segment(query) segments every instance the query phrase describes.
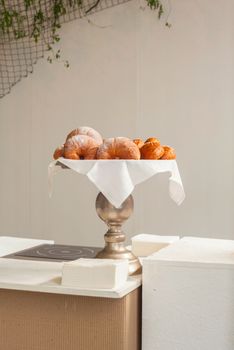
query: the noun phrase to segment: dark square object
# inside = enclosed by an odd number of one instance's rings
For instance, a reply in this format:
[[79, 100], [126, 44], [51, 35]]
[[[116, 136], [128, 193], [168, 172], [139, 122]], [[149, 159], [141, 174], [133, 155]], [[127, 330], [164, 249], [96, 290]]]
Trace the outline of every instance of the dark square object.
[[52, 261], [50, 260], [59, 261], [70, 261], [75, 260], [81, 258], [95, 258], [96, 254], [102, 249], [96, 247], [78, 246], [68, 245], [52, 244], [43, 244], [27, 249], [5, 256], [5, 258], [22, 259], [41, 260]]

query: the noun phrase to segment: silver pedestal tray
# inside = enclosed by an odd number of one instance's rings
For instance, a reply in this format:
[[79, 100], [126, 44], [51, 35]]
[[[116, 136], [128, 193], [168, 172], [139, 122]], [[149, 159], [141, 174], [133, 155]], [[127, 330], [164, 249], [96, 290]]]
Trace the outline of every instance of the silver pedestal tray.
[[[96, 199], [96, 209], [98, 216], [108, 225], [108, 230], [104, 236], [105, 241], [105, 245], [104, 249], [97, 254], [96, 258], [111, 259], [128, 259], [129, 263], [129, 275], [140, 274], [142, 269], [141, 270], [141, 265], [139, 260], [131, 251], [127, 250], [124, 244], [125, 238], [125, 234], [122, 230], [122, 225], [130, 216], [133, 213], [134, 203], [132, 195], [129, 196], [122, 204], [119, 208], [114, 207], [100, 191]], [[68, 167], [58, 161], [56, 164], [64, 169], [69, 169]]]
[[[138, 184], [148, 179], [152, 176], [159, 173], [169, 172], [171, 175], [169, 179], [169, 190], [171, 198], [179, 205], [183, 202], [185, 195], [177, 164], [175, 160], [99, 160], [76, 161], [61, 158], [61, 163], [59, 160], [52, 162], [49, 166], [49, 178], [51, 186], [52, 184], [52, 178], [57, 172], [55, 165], [59, 165], [63, 169], [68, 168], [73, 170], [80, 174], [87, 175], [92, 182], [105, 193], [109, 193], [111, 189], [110, 185], [113, 180], [113, 185], [121, 190], [120, 191], [113, 202], [116, 206], [112, 205], [109, 201], [103, 194], [99, 193], [96, 200], [96, 208], [98, 216], [108, 225], [108, 230], [105, 235], [105, 247], [97, 256], [98, 258], [129, 259], [129, 274], [135, 274], [141, 271], [141, 267], [139, 261], [124, 245], [125, 235], [122, 230], [122, 225], [129, 217], [133, 211], [133, 199], [131, 195], [118, 207], [121, 202], [134, 188]], [[111, 171], [107, 168], [111, 165]], [[103, 183], [104, 178], [106, 182]]]

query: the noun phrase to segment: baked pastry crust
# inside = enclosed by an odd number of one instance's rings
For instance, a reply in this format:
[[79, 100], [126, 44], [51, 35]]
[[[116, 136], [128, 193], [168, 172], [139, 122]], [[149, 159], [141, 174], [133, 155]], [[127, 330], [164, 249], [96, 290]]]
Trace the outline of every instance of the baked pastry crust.
[[176, 159], [176, 154], [174, 148], [173, 148], [169, 146], [163, 146], [164, 150], [164, 153], [162, 157], [160, 158], [163, 160], [171, 160]]
[[150, 159], [155, 160], [159, 159], [163, 156], [164, 152], [164, 148], [159, 144], [156, 142], [146, 142], [141, 148], [140, 150], [141, 154], [141, 159]]
[[171, 160], [176, 158], [175, 150], [169, 146], [162, 146], [157, 138], [153, 137], [147, 138], [145, 142], [142, 139], [138, 138], [131, 140], [125, 137], [108, 138], [103, 140], [101, 135], [94, 128], [83, 126], [73, 130], [67, 135], [65, 144], [55, 149], [53, 156], [55, 160], [61, 157], [77, 160], [82, 159], [133, 159], [137, 160], [141, 159], [164, 160]]
[[64, 145], [64, 157], [68, 159], [78, 160], [81, 159], [96, 159], [97, 150], [99, 146], [98, 144], [93, 138], [86, 135], [76, 135], [68, 139]]
[[78, 127], [78, 128], [73, 130], [67, 135], [66, 140], [66, 141], [70, 138], [77, 135], [86, 135], [92, 138], [96, 141], [98, 145], [102, 144], [103, 140], [101, 135], [94, 129], [90, 127], [84, 126], [82, 127]]
[[145, 143], [149, 142], [153, 142], [158, 144], [159, 146], [160, 144], [160, 143], [159, 139], [158, 139], [154, 137], [152, 137], [148, 138], [145, 142]]
[[137, 139], [133, 139], [133, 142], [137, 145], [139, 149], [144, 145], [144, 141], [142, 139], [138, 138]]
[[127, 138], [123, 137], [117, 137], [115, 138], [109, 138], [104, 140], [102, 145], [99, 148], [97, 152], [97, 159], [134, 159], [139, 160], [140, 158], [140, 152], [138, 147], [134, 142]]
[[61, 146], [57, 147], [55, 151], [54, 150], [53, 158], [56, 160], [59, 158], [64, 156], [64, 144]]

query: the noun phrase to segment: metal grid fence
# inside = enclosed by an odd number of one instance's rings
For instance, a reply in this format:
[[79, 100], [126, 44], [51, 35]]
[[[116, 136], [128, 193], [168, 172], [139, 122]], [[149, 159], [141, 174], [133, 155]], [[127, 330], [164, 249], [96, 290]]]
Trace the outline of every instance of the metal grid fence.
[[[49, 20], [44, 26], [37, 43], [31, 33], [33, 25], [33, 21], [36, 9], [25, 10], [24, 0], [5, 0], [4, 3], [13, 10], [17, 9], [20, 13], [24, 19], [23, 23], [21, 24], [24, 35], [20, 38], [16, 40], [12, 29], [7, 33], [0, 32], [0, 98], [4, 96], [11, 91], [11, 88], [24, 77], [33, 72], [33, 66], [39, 58], [43, 57], [46, 51], [48, 51], [48, 45], [51, 45], [52, 41], [51, 37], [52, 25]], [[66, 6], [66, 14], [61, 17], [59, 21], [62, 23], [68, 22], [85, 16], [129, 1], [130, 0], [100, 0], [99, 2], [96, 0], [84, 0], [82, 7], [78, 6]], [[47, 14], [49, 19], [49, 15], [52, 10], [53, 0], [41, 0], [40, 5], [43, 12]], [[3, 10], [3, 2], [0, 1], [0, 15]]]

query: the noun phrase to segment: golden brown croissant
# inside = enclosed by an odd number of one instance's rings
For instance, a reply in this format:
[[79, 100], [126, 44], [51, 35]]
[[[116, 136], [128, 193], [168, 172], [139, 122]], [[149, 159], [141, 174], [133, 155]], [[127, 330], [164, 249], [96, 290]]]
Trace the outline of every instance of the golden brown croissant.
[[68, 139], [64, 145], [64, 157], [68, 159], [72, 159], [76, 160], [83, 159], [95, 159], [98, 147], [98, 143], [92, 138], [86, 135], [77, 135]]
[[137, 139], [133, 139], [133, 142], [137, 145], [139, 149], [144, 145], [144, 141], [142, 139], [138, 138]]
[[176, 159], [176, 155], [175, 150], [171, 147], [167, 146], [163, 146], [164, 150], [164, 153], [162, 157], [160, 158], [163, 160], [169, 160]]
[[141, 148], [140, 150], [141, 154], [141, 159], [150, 159], [155, 160], [159, 159], [163, 156], [164, 152], [164, 148], [159, 144], [156, 142], [146, 142]]
[[53, 158], [56, 160], [59, 158], [64, 156], [64, 144], [61, 146], [56, 148], [55, 152], [54, 150]]
[[158, 139], [154, 137], [152, 137], [148, 138], [145, 142], [145, 143], [149, 142], [153, 142], [158, 144], [159, 146], [160, 144], [160, 143], [159, 139]]
[[99, 148], [97, 152], [97, 159], [140, 159], [140, 153], [139, 149], [135, 143], [129, 139], [124, 137], [115, 137], [117, 138], [113, 138], [105, 139], [103, 143]]

